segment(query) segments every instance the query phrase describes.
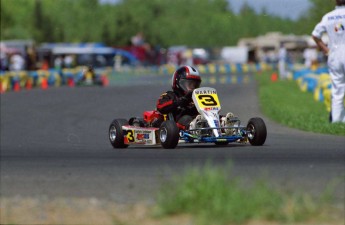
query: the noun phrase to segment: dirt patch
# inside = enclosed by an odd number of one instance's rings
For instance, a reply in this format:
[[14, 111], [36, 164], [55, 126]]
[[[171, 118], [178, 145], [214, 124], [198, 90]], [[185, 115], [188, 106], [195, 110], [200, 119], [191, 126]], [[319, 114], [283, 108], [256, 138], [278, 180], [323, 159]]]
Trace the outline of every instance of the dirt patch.
[[[155, 205], [147, 203], [139, 203], [128, 205], [118, 204], [114, 202], [92, 198], [56, 198], [52, 199], [46, 198], [32, 198], [15, 197], [11, 198], [0, 198], [0, 224], [47, 224], [52, 225], [59, 224], [70, 225], [80, 224], [89, 225], [87, 224], [118, 225], [133, 225], [137, 224], [146, 225], [158, 225], [162, 224], [173, 225], [184, 225], [197, 224], [190, 215], [179, 215], [162, 218], [155, 216]], [[316, 225], [320, 224], [335, 225], [344, 225], [344, 219], [340, 207], [335, 209], [328, 210], [316, 220], [296, 224], [300, 225], [305, 224]], [[244, 225], [277, 225], [282, 223], [262, 221], [251, 221]], [[292, 225], [292, 223], [287, 224]]]

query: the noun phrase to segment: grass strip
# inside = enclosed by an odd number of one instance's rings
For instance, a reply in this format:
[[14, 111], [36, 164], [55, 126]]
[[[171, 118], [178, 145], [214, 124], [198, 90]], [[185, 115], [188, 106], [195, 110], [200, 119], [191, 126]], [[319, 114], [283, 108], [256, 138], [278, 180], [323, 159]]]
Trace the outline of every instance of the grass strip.
[[325, 206], [331, 202], [331, 198], [321, 198], [317, 200], [306, 194], [299, 194], [295, 193], [278, 191], [268, 186], [267, 182], [261, 181], [256, 182], [252, 185], [244, 187], [235, 179], [229, 179], [224, 169], [222, 169], [206, 166], [201, 169], [194, 168], [187, 171], [185, 175], [176, 179], [162, 188], [158, 196], [157, 205], [158, 205], [157, 212], [159, 216], [167, 216], [183, 214], [189, 214], [194, 216], [198, 224], [242, 224], [251, 221], [277, 221], [285, 223], [292, 223], [306, 221], [317, 218], [321, 213]]
[[257, 74], [256, 77], [259, 83], [259, 98], [261, 109], [266, 116], [279, 123], [289, 127], [311, 132], [345, 136], [345, 123], [330, 123], [328, 119], [329, 115], [323, 102], [318, 102], [313, 99], [313, 93], [307, 92], [302, 92], [299, 88], [296, 81], [292, 80], [279, 80], [275, 82], [271, 82], [271, 72], [265, 72], [261, 74]]

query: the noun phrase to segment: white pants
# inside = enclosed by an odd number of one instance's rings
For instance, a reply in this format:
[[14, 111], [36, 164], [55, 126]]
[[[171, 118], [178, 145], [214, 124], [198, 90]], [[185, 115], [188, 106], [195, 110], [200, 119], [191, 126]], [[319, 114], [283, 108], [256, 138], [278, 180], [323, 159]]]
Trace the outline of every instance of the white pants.
[[282, 79], [285, 79], [287, 77], [286, 70], [286, 65], [285, 61], [281, 61], [281, 59], [278, 64], [279, 73], [279, 77]]
[[332, 108], [331, 106], [332, 114], [332, 122], [345, 122], [345, 110], [344, 106], [345, 86], [345, 56], [344, 45], [340, 48], [335, 50], [336, 51], [332, 51], [328, 59], [328, 65], [331, 78], [332, 82], [332, 91], [331, 89], [332, 97]]

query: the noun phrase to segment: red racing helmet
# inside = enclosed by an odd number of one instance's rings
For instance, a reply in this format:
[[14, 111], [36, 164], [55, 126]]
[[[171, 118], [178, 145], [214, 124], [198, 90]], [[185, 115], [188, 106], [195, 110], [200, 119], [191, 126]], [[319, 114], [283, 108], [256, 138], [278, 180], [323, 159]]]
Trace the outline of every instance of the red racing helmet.
[[199, 72], [194, 68], [190, 66], [182, 66], [175, 71], [172, 77], [172, 88], [173, 90], [178, 92], [183, 95], [190, 91], [192, 91], [197, 88], [199, 88], [202, 80], [201, 79]]

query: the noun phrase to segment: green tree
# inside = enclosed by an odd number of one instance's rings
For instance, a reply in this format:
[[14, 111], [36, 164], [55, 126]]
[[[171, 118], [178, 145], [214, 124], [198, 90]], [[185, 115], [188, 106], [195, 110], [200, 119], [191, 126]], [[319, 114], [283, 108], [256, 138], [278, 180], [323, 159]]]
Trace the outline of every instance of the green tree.
[[110, 46], [114, 43], [112, 43], [113, 41], [110, 33], [108, 24], [105, 23], [103, 26], [102, 35], [102, 37], [101, 37], [103, 41], [106, 45]]
[[1, 6], [0, 11], [1, 17], [1, 40], [10, 39], [30, 39], [34, 38], [32, 34], [32, 29], [30, 21], [32, 21], [30, 12], [32, 11], [33, 2], [24, 0], [1, 0]]
[[102, 4], [97, 0], [1, 0], [1, 39], [24, 39], [28, 38], [36, 40], [38, 43], [51, 41], [58, 42], [103, 42], [109, 45], [116, 46], [128, 45], [132, 36], [139, 32], [144, 32], [146, 41], [154, 45], [158, 44], [162, 46], [180, 45], [212, 47], [231, 45], [236, 45], [239, 38], [256, 36], [272, 31], [279, 31], [283, 33], [309, 34], [315, 25], [325, 13], [334, 8], [334, 3], [330, 1], [318, 0], [311, 0], [312, 8], [297, 21], [293, 21], [267, 14], [265, 9], [259, 13], [255, 12], [248, 4], [244, 4], [239, 14], [233, 12], [227, 0], [123, 0], [115, 4]]
[[308, 12], [303, 15], [296, 23], [296, 33], [299, 34], [310, 34], [317, 23], [321, 21], [323, 15], [332, 10], [335, 8], [335, 0], [328, 1], [320, 0], [309, 0], [312, 4], [311, 8], [308, 11]]
[[54, 39], [54, 35], [50, 26], [50, 18], [44, 15], [42, 9], [42, 1], [40, 0], [35, 0], [34, 3], [34, 8], [32, 16], [33, 20], [33, 29], [34, 27], [33, 35], [35, 40], [39, 42], [46, 41], [53, 41]]

